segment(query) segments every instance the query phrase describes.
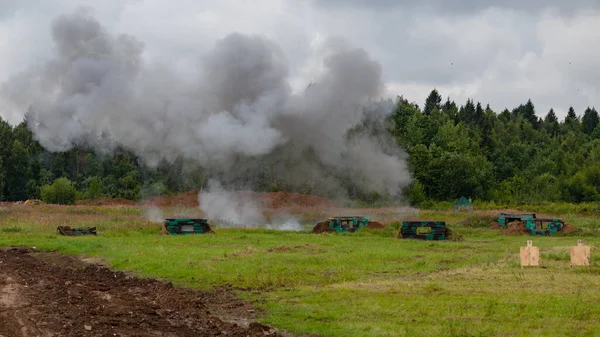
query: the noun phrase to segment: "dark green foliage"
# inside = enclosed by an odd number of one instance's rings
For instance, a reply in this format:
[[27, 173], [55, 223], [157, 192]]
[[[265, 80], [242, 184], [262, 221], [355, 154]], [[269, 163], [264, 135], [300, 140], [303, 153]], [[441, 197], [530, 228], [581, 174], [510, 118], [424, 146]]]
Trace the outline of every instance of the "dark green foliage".
[[102, 197], [103, 197], [103, 182], [101, 178], [97, 176], [93, 176], [86, 179], [83, 184], [86, 188], [87, 192], [86, 198], [92, 200], [98, 199]]
[[42, 200], [47, 203], [54, 204], [74, 204], [76, 194], [76, 190], [72, 184], [68, 179], [64, 178], [60, 178], [55, 180], [52, 185], [47, 185], [43, 187], [41, 192]]
[[585, 111], [583, 116], [582, 118], [582, 122], [583, 132], [588, 135], [591, 135], [594, 130], [600, 122], [600, 118], [597, 111], [593, 108], [591, 109], [588, 107]]
[[538, 128], [538, 119], [536, 115], [535, 114], [535, 109], [533, 104], [531, 100], [528, 100], [526, 104], [520, 106], [515, 110], [517, 114], [517, 116], [521, 116], [522, 117], [530, 123], [534, 128]]
[[5, 171], [3, 168], [3, 161], [1, 156], [0, 158], [0, 200], [1, 200], [5, 199], [3, 197], [4, 183], [5, 179], [4, 177]]
[[564, 121], [562, 125], [562, 131], [564, 135], [570, 131], [575, 132], [579, 132], [580, 130], [581, 125], [580, 121], [573, 108], [574, 107], [570, 107], [568, 111]]
[[[567, 201], [571, 202], [600, 201], [600, 168], [600, 127], [598, 114], [594, 108], [588, 108], [581, 119], [573, 108], [569, 109], [561, 122], [552, 108], [542, 120], [535, 113], [535, 106], [531, 100], [511, 110], [505, 109], [497, 115], [489, 106], [482, 110], [482, 105], [470, 99], [459, 108], [448, 98], [442, 106], [439, 115], [419, 113], [418, 108], [404, 99], [399, 101], [397, 110], [390, 116], [391, 120], [403, 120], [407, 122], [398, 124], [391, 131], [399, 142], [409, 153], [409, 167], [415, 180], [404, 192], [408, 200], [413, 205], [424, 204], [426, 200], [452, 201], [464, 195], [477, 200], [488, 200], [510, 204], [520, 203]], [[432, 101], [430, 93], [426, 103]]]
[[[147, 167], [134, 153], [122, 148], [102, 154], [81, 146], [61, 153], [51, 153], [44, 149], [29, 130], [27, 116], [22, 123], [12, 126], [0, 118], [0, 201], [20, 201], [28, 199], [49, 198], [50, 184], [62, 177], [71, 182], [78, 198], [95, 199], [104, 197], [137, 200], [154, 196], [177, 193], [205, 187], [209, 178], [216, 178], [235, 188], [249, 188], [258, 191], [286, 191], [321, 195], [332, 198], [340, 196], [331, 192], [341, 186], [344, 195], [368, 204], [396, 201], [402, 198], [413, 206], [424, 207], [437, 201], [454, 202], [462, 196], [508, 204], [552, 202], [600, 202], [600, 116], [594, 107], [588, 107], [580, 117], [571, 106], [563, 119], [551, 108], [543, 118], [537, 117], [534, 103], [530, 100], [514, 108], [496, 112], [488, 105], [469, 99], [460, 107], [448, 96], [444, 102], [439, 92], [435, 89], [428, 94], [422, 109], [416, 104], [399, 95], [392, 113], [384, 117], [374, 112], [366, 112], [364, 121], [348, 131], [348, 140], [365, 134], [374, 135], [401, 146], [408, 155], [407, 161], [413, 179], [400, 196], [390, 196], [366, 190], [358, 183], [363, 178], [359, 174], [324, 166], [313, 149], [304, 149], [294, 158], [282, 158], [276, 154], [244, 160], [237, 163], [235, 174], [206, 170], [191, 159], [177, 158], [171, 162], [161, 161], [156, 168]], [[321, 168], [322, 176], [335, 177], [335, 182], [311, 179], [293, 185], [294, 178], [281, 173], [307, 163]], [[294, 144], [286, 144], [287, 148], [294, 149]]]
[[416, 207], [420, 206], [423, 202], [427, 200], [427, 196], [422, 185], [419, 180], [414, 180], [406, 189], [405, 194], [408, 200], [410, 205]]
[[27, 172], [29, 168], [29, 156], [27, 151], [23, 144], [18, 140], [15, 139], [12, 145], [11, 153], [7, 163], [8, 168], [6, 178], [7, 196], [9, 200], [18, 201], [23, 201], [27, 199], [28, 195], [27, 190], [28, 176]]
[[440, 110], [441, 106], [440, 106], [442, 98], [441, 97], [436, 89], [433, 89], [430, 94], [427, 98], [424, 106], [423, 113], [427, 115], [431, 115], [433, 113], [432, 112]]
[[550, 109], [544, 120], [544, 126], [547, 132], [550, 136], [555, 137], [558, 133], [560, 130], [560, 126], [556, 115], [553, 109]]

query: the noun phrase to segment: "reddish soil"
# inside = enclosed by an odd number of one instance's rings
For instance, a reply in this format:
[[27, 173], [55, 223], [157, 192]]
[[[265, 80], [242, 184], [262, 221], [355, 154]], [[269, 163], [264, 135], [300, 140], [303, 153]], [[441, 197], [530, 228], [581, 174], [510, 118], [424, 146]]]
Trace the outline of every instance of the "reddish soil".
[[170, 207], [174, 206], [189, 207], [199, 207], [198, 196], [198, 191], [194, 190], [190, 190], [190, 191], [183, 193], [175, 195], [156, 197], [151, 198], [140, 203], [143, 205], [148, 205], [162, 207]]
[[131, 200], [118, 198], [99, 198], [101, 199], [91, 200], [80, 200], [76, 201], [76, 204], [79, 205], [95, 206], [102, 205], [110, 206], [119, 205], [125, 205], [127, 206], [136, 205], [136, 202]]
[[[318, 196], [284, 192], [260, 193], [249, 191], [236, 191], [231, 194], [237, 197], [245, 197], [258, 203], [264, 208], [271, 208], [275, 209], [291, 207], [338, 207], [333, 201]], [[187, 207], [199, 207], [198, 196], [198, 191], [192, 190], [181, 194], [168, 196], [155, 197], [141, 202], [142, 205], [148, 205], [162, 207], [170, 207], [174, 206]]]
[[329, 226], [329, 222], [327, 221], [321, 221], [323, 222], [318, 222], [313, 228], [312, 232], [318, 234], [332, 232], [332, 230]]
[[382, 224], [378, 222], [374, 221], [369, 221], [367, 228], [372, 229], [382, 229], [386, 227]]
[[236, 299], [231, 289], [224, 287], [208, 291], [200, 291], [176, 287], [156, 280], [132, 277], [120, 272], [115, 272], [97, 264], [85, 263], [73, 257], [51, 252], [43, 252], [21, 248], [0, 249], [0, 336], [284, 336], [272, 328], [255, 322], [258, 312], [251, 304]]
[[566, 234], [576, 232], [578, 231], [578, 228], [570, 224], [566, 223], [565, 223], [563, 228], [561, 232], [562, 233]]
[[335, 207], [339, 206], [332, 201], [318, 196], [284, 192], [276, 192], [272, 193], [256, 193], [264, 206], [274, 208], [283, 208], [292, 206], [301, 207]]
[[[530, 235], [526, 228], [524, 223], [520, 221], [515, 221], [508, 224], [507, 228], [502, 231], [502, 235]], [[566, 223], [565, 224], [562, 230], [557, 233], [560, 234], [565, 234], [572, 233], [578, 231], [578, 228], [570, 224]]]
[[501, 228], [500, 224], [496, 221], [494, 221], [490, 223], [489, 228], [492, 229], [501, 229]]
[[529, 235], [524, 223], [520, 221], [515, 221], [508, 223], [508, 224], [507, 228], [502, 231], [502, 234], [505, 235], [513, 236], [520, 235]]

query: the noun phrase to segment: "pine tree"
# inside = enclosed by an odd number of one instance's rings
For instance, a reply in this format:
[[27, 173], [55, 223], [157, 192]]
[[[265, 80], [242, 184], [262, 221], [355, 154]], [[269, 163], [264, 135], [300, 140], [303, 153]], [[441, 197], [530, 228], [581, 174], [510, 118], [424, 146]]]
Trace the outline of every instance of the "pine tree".
[[504, 109], [498, 116], [498, 118], [502, 120], [503, 122], [507, 122], [510, 121], [511, 117], [511, 113], [508, 109]]
[[426, 115], [431, 115], [431, 114], [434, 110], [435, 109], [440, 110], [441, 108], [441, 102], [442, 98], [441, 97], [436, 89], [433, 89], [430, 93], [425, 102], [423, 113]]
[[481, 128], [484, 121], [485, 116], [484, 115], [484, 111], [480, 102], [478, 102], [475, 109], [473, 118], [473, 122], [476, 127]]
[[451, 120], [456, 121], [458, 117], [458, 108], [455, 102], [450, 100], [449, 96], [446, 102], [445, 102], [443, 107], [443, 111]]
[[12, 127], [7, 121], [4, 121], [0, 116], [0, 160], [3, 164], [4, 171], [0, 173], [0, 186], [2, 189], [0, 193], [6, 201], [7, 195], [7, 187], [6, 185], [8, 160], [10, 156], [13, 142]]
[[11, 201], [23, 201], [28, 199], [27, 192], [27, 185], [29, 177], [27, 176], [29, 156], [26, 149], [20, 141], [15, 140], [12, 146], [11, 155], [9, 158], [7, 168], [6, 185], [8, 192], [7, 199]]
[[493, 141], [492, 137], [493, 131], [494, 126], [495, 114], [488, 104], [483, 117], [483, 121], [481, 125], [481, 146], [486, 150], [487, 154], [493, 152]]
[[537, 122], [538, 122], [537, 116], [535, 114], [535, 108], [530, 98], [521, 110], [522, 112], [522, 116], [529, 121], [534, 128], [536, 130], [538, 126]]
[[588, 107], [585, 111], [583, 116], [582, 119], [582, 124], [583, 132], [588, 135], [591, 135], [594, 130], [600, 121], [600, 118], [597, 111], [593, 108], [591, 109]]
[[465, 105], [460, 108], [458, 116], [458, 121], [456, 122], [460, 122], [460, 121], [464, 122], [468, 125], [473, 125], [474, 121], [475, 113], [475, 106], [472, 100], [468, 99]]
[[558, 119], [553, 109], [551, 108], [546, 116], [544, 120], [544, 125], [549, 135], [553, 137], [557, 135], [559, 131], [559, 124]]
[[563, 123], [563, 132], [566, 133], [569, 131], [573, 131], [575, 132], [579, 131], [580, 127], [580, 122], [573, 108], [574, 107], [570, 107], [566, 116]]
[[4, 201], [3, 194], [5, 178], [4, 179], [5, 171], [3, 168], [3, 161], [1, 156], [0, 159], [0, 201]]

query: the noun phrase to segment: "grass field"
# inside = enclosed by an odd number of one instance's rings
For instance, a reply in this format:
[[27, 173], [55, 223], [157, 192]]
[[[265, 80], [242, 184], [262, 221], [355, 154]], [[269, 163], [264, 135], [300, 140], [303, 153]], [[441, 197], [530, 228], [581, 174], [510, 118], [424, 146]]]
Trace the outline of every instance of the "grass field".
[[[541, 251], [541, 267], [521, 269], [518, 258], [520, 248], [529, 237], [504, 236], [487, 227], [491, 212], [482, 212], [477, 216], [457, 215], [447, 212], [421, 212], [421, 218], [446, 220], [452, 229], [464, 235], [465, 241], [439, 242], [395, 239], [397, 224], [392, 223], [395, 216], [385, 212], [380, 215], [388, 225], [382, 230], [363, 230], [355, 234], [309, 234], [309, 220], [322, 215], [319, 211], [293, 213], [306, 221], [306, 230], [299, 232], [258, 229], [221, 229], [215, 225], [216, 235], [173, 236], [159, 235], [160, 225], [145, 220], [143, 210], [131, 207], [39, 206], [0, 207], [0, 245], [26, 245], [101, 258], [116, 269], [134, 271], [140, 275], [157, 277], [180, 285], [201, 288], [230, 284], [239, 288], [240, 297], [254, 301], [266, 311], [263, 322], [297, 334], [316, 334], [326, 336], [595, 336], [600, 334], [600, 265], [594, 257], [599, 241], [600, 221], [590, 216], [567, 215], [563, 219], [580, 228], [580, 232], [565, 236], [532, 238]], [[581, 238], [592, 248], [592, 264], [589, 268], [569, 266], [569, 247], [575, 244]], [[63, 224], [77, 226], [97, 226], [100, 236], [72, 238], [55, 235], [55, 227]], [[371, 214], [378, 214], [376, 210], [367, 210]]]

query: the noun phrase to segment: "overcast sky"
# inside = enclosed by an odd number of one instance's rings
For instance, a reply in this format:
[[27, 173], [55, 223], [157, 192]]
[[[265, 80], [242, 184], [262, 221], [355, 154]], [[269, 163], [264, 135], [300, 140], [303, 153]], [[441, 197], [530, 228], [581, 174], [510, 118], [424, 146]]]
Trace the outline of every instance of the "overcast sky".
[[[144, 42], [144, 57], [147, 64], [165, 64], [184, 76], [192, 76], [199, 59], [219, 39], [232, 32], [263, 35], [278, 42], [289, 60], [293, 87], [303, 89], [318, 67], [312, 57], [324, 39], [337, 36], [344, 37], [357, 47], [362, 47], [382, 65], [389, 97], [402, 95], [420, 104], [435, 86], [445, 98], [449, 96], [461, 105], [468, 98], [487, 103], [498, 112], [506, 107], [510, 109], [531, 98], [536, 106], [537, 115], [544, 117], [551, 106], [562, 117], [571, 104], [580, 116], [587, 106], [600, 107], [600, 96], [597, 89], [600, 79], [600, 1], [591, 0], [569, 1], [558, 0], [502, 1], [474, 0], [458, 1], [436, 0], [407, 1], [397, 0], [258, 0], [254, 1], [230, 0], [180, 0], [171, 2], [155, 0], [0, 0], [0, 81], [5, 82], [11, 75], [47, 60], [54, 53], [49, 25], [58, 14], [71, 12], [81, 6], [93, 9], [96, 17], [114, 34], [128, 33]], [[0, 108], [0, 116], [17, 123], [21, 116]]]

